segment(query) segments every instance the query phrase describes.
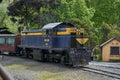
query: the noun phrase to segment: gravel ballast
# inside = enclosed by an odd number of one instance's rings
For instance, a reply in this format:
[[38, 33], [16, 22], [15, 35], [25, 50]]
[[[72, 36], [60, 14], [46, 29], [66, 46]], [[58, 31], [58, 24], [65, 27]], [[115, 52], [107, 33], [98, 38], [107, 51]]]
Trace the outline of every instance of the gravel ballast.
[[[11, 75], [12, 76], [13, 76], [15, 80], [118, 80], [110, 77], [109, 77], [97, 74], [90, 72], [84, 71], [80, 68], [75, 68], [67, 67], [57, 63], [53, 63], [47, 62], [45, 63], [33, 60], [23, 58], [15, 57], [8, 56], [4, 56], [4, 60], [0, 62], [8, 71]], [[90, 63], [90, 67], [91, 65], [93, 63]]]

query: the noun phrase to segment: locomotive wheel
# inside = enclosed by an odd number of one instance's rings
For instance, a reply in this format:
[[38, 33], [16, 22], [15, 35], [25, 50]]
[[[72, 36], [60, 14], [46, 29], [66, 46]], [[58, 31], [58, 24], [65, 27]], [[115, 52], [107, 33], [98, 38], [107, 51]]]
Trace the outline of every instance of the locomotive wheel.
[[19, 55], [19, 56], [23, 56], [24, 54], [23, 50], [20, 50]]
[[31, 53], [28, 57], [28, 58], [33, 59], [33, 55]]
[[73, 60], [71, 58], [72, 54], [71, 56], [71, 52], [73, 55], [73, 51], [69, 50], [68, 50], [63, 53], [67, 53], [61, 57], [61, 62], [60, 60], [61, 64], [62, 64], [70, 66], [74, 66]]
[[44, 60], [45, 62], [49, 61], [49, 54], [47, 53], [45, 54], [44, 55]]
[[44, 51], [41, 51], [41, 60], [39, 61], [46, 62], [46, 60], [47, 56]]
[[41, 50], [41, 61], [45, 62], [49, 61], [49, 52], [47, 50], [43, 50], [42, 52]]
[[62, 56], [60, 62], [61, 64], [65, 65], [65, 56]]
[[27, 57], [28, 59], [29, 55], [27, 53], [24, 49], [21, 49], [19, 52], [19, 56], [23, 57]]
[[13, 53], [9, 53], [10, 56], [14, 56], [14, 54]]
[[41, 60], [39, 61], [45, 62], [44, 58], [44, 54], [45, 53], [41, 52]]
[[62, 56], [61, 59], [60, 63], [64, 65], [73, 66], [72, 61], [69, 56], [65, 55], [67, 56]]

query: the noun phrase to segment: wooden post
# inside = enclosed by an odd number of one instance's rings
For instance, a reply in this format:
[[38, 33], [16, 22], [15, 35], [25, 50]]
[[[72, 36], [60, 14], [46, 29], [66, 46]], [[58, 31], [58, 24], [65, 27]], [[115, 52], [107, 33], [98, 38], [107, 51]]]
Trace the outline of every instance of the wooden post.
[[0, 76], [1, 76], [3, 80], [14, 80], [12, 76], [5, 70], [1, 64], [0, 65]]

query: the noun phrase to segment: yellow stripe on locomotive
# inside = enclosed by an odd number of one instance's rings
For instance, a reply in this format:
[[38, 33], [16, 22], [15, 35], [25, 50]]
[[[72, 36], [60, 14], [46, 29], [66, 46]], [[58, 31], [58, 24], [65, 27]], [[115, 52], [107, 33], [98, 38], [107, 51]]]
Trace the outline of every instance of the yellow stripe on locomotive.
[[43, 33], [41, 32], [21, 32], [21, 36], [30, 36], [39, 35], [43, 35]]
[[59, 31], [58, 30], [57, 35], [67, 35], [71, 34], [71, 28], [66, 28], [66, 31]]
[[[84, 29], [82, 28], [77, 28], [73, 27], [75, 28], [66, 28], [66, 30], [64, 31], [58, 31], [57, 30], [56, 35], [72, 35], [70, 34], [78, 35], [82, 35], [80, 34], [84, 33]], [[38, 36], [43, 35], [47, 35], [45, 31], [40, 31], [42, 32], [21, 32], [21, 36], [37, 36], [40, 35]], [[81, 44], [85, 44], [88, 40], [88, 38], [76, 38], [76, 41], [80, 43]]]
[[66, 31], [59, 31], [58, 30], [57, 35], [66, 35], [74, 33], [77, 35], [81, 35], [79, 34], [84, 33], [84, 29], [82, 28], [77, 29], [79, 28], [66, 28]]

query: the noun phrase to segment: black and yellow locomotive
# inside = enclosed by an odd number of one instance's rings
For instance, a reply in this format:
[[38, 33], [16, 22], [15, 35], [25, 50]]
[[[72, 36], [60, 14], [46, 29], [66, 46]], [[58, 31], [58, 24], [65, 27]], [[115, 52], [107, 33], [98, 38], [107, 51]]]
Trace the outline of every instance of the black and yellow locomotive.
[[25, 56], [30, 57], [34, 59], [42, 61], [46, 61], [59, 62], [66, 65], [79, 66], [87, 65], [90, 60], [90, 50], [86, 47], [84, 46], [88, 40], [88, 38], [83, 36], [84, 30], [82, 29], [78, 29], [74, 27], [75, 26], [70, 23], [59, 22], [57, 23], [50, 23], [44, 26], [43, 27], [41, 30], [30, 30], [21, 32], [21, 44], [17, 46], [17, 54], [22, 55], [20, 56]]

